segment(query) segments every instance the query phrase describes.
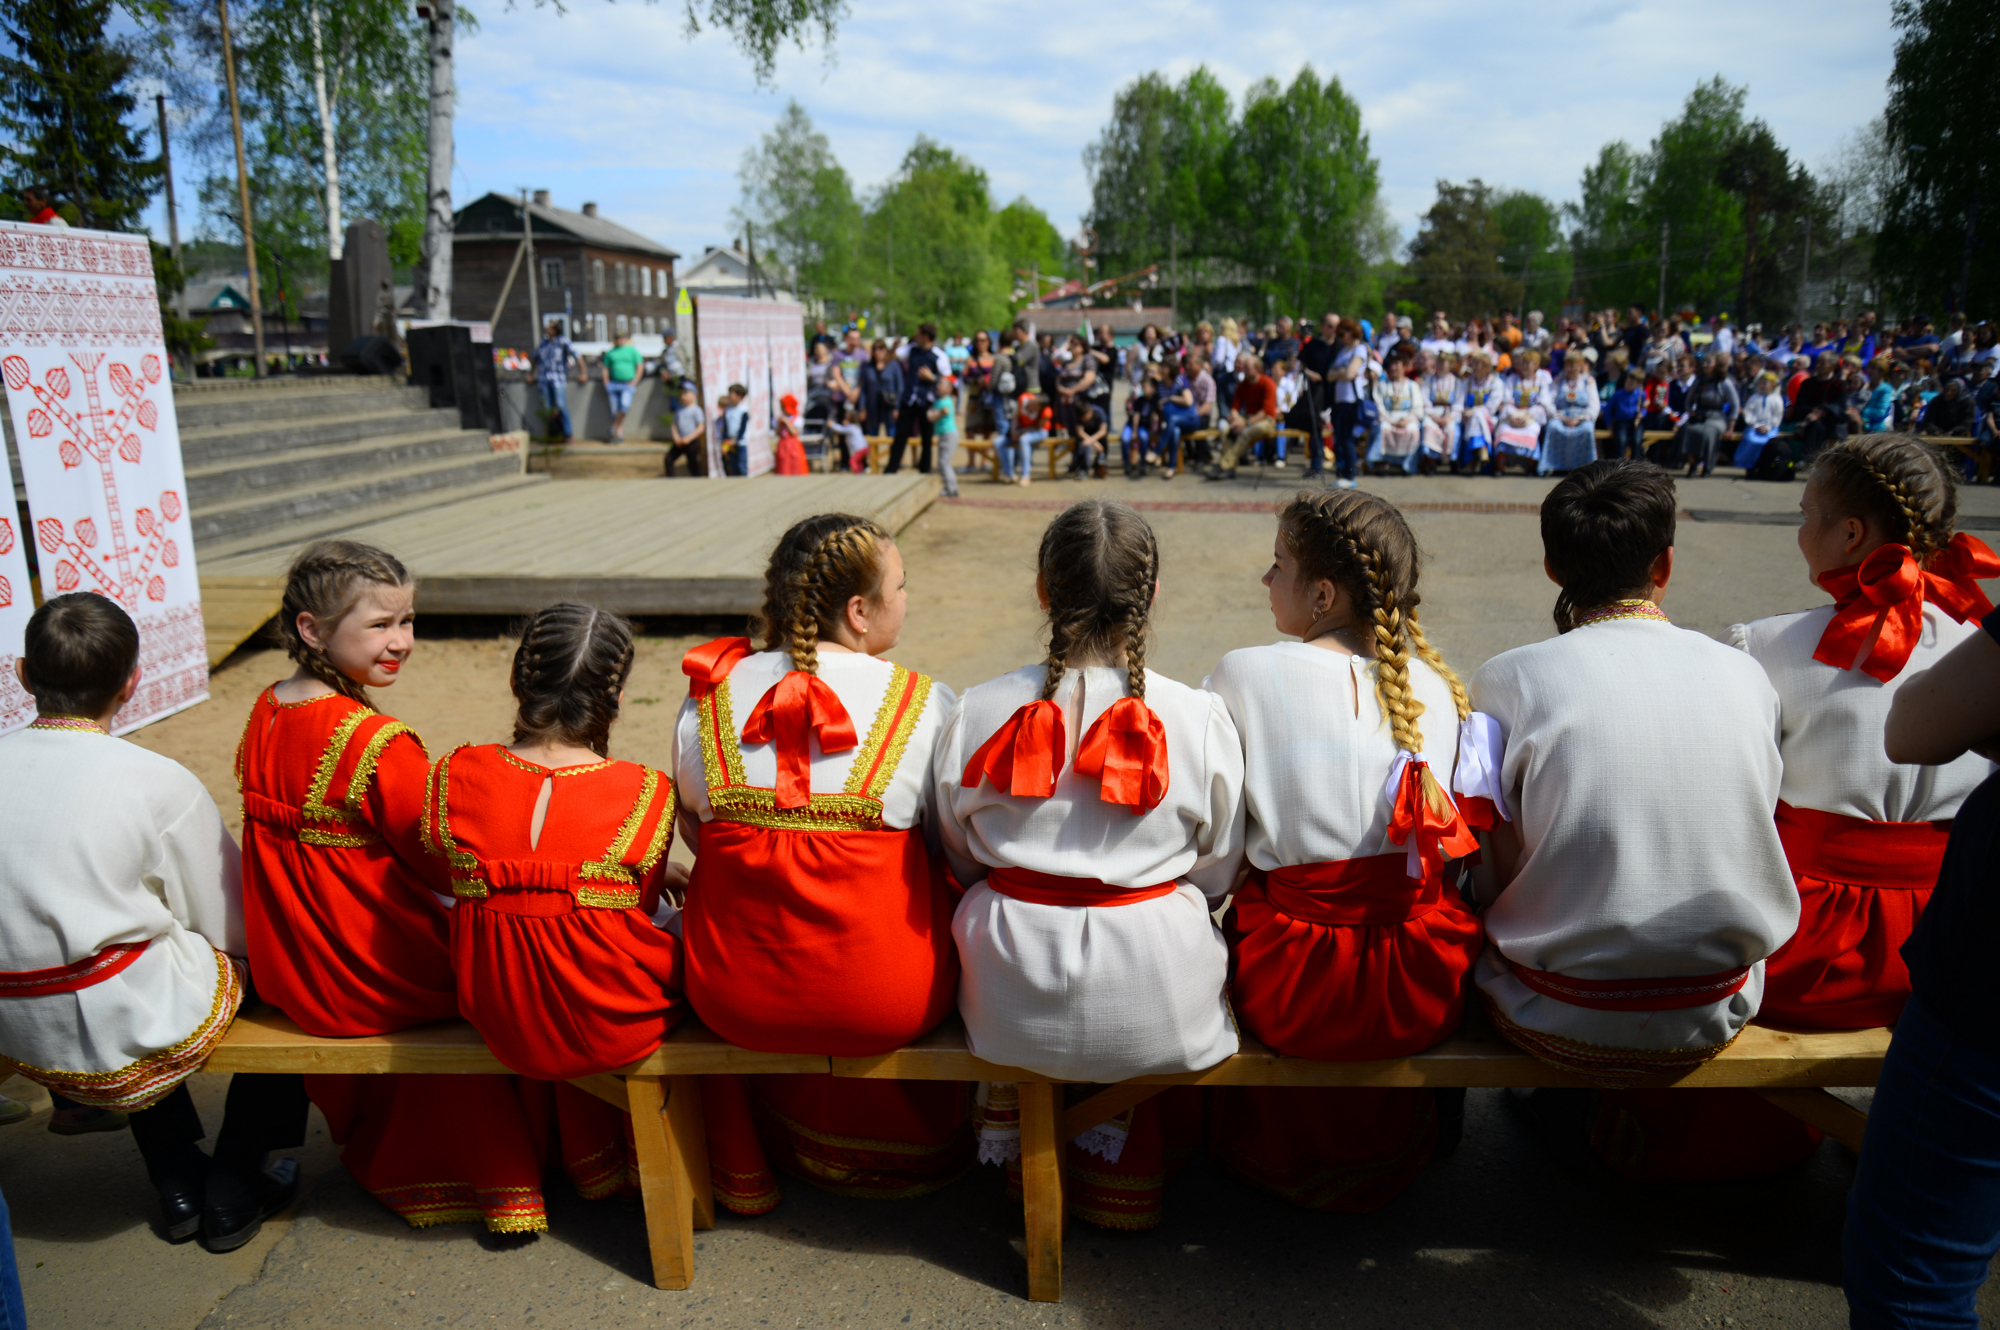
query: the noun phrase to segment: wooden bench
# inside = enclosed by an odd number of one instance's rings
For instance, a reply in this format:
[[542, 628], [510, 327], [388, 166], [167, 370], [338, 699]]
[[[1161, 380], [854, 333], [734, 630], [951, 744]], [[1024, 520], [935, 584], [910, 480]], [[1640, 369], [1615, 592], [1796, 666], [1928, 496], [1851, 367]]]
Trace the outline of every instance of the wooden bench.
[[974, 469], [988, 469], [994, 482], [999, 482], [1002, 478], [999, 454], [992, 435], [975, 437], [968, 437], [961, 441], [968, 458], [967, 472]]
[[[1436, 1047], [1406, 1059], [1330, 1064], [1285, 1057], [1247, 1040], [1233, 1057], [1199, 1072], [1147, 1076], [1103, 1088], [1068, 1107], [1061, 1084], [1030, 1072], [990, 1064], [972, 1055], [957, 1017], [906, 1048], [867, 1058], [760, 1053], [727, 1044], [689, 1017], [658, 1052], [631, 1066], [571, 1083], [631, 1114], [655, 1285], [684, 1290], [693, 1280], [693, 1231], [714, 1227], [714, 1209], [698, 1083], [699, 1075], [828, 1073], [864, 1078], [1018, 1083], [1029, 1298], [1060, 1302], [1065, 1205], [1064, 1143], [1174, 1085], [1365, 1087], [1579, 1087], [1586, 1083], [1513, 1047], [1475, 1013], [1460, 1031]], [[1858, 1151], [1866, 1115], [1827, 1092], [1827, 1088], [1873, 1086], [1890, 1039], [1887, 1028], [1853, 1032], [1793, 1031], [1753, 1024], [1721, 1055], [1671, 1084], [1676, 1087], [1746, 1087]], [[267, 1009], [241, 1014], [203, 1069], [213, 1072], [391, 1073], [498, 1073], [506, 1071], [466, 1022], [448, 1022], [366, 1039], [324, 1039], [306, 1035], [288, 1020]]]

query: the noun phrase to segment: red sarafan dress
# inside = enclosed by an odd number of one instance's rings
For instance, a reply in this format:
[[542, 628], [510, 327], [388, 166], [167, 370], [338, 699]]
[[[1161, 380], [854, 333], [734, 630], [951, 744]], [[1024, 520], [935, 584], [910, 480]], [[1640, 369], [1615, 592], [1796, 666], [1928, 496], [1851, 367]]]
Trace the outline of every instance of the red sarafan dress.
[[[954, 895], [925, 844], [922, 822], [931, 812], [930, 757], [953, 699], [948, 689], [890, 662], [856, 654], [821, 653], [816, 675], [793, 669], [786, 653], [752, 653], [748, 639], [734, 637], [699, 647], [683, 661], [692, 686], [676, 727], [676, 764], [684, 832], [697, 847], [683, 919], [687, 996], [708, 1028], [735, 1044], [764, 1051], [866, 1056], [900, 1047], [939, 1024], [953, 1007], [959, 970], [950, 932]], [[973, 1163], [969, 1084], [782, 1075], [702, 1078], [717, 1200], [737, 1213], [762, 1213], [779, 1200], [770, 1161], [837, 1193], [882, 1198], [922, 1195], [956, 1178]], [[738, 699], [753, 699], [747, 720], [738, 719]]]
[[[503, 1062], [518, 1073], [547, 1080], [566, 1080], [626, 1067], [656, 1050], [682, 1014], [680, 939], [655, 923], [675, 809], [674, 785], [663, 773], [625, 760], [551, 769], [525, 761], [498, 744], [457, 748], [434, 765], [424, 830], [427, 844], [448, 866], [454, 898], [451, 939], [461, 1010]], [[531, 837], [535, 807], [545, 785], [550, 794], [538, 840]]]
[[[1303, 643], [1288, 642], [1230, 652], [1207, 683], [1229, 709], [1245, 744], [1248, 875], [1224, 921], [1233, 967], [1231, 1003], [1244, 1032], [1287, 1056], [1335, 1062], [1403, 1058], [1438, 1043], [1461, 1024], [1470, 974], [1484, 945], [1481, 924], [1445, 878], [1446, 861], [1477, 848], [1469, 827], [1446, 795], [1427, 802], [1421, 783], [1422, 763], [1398, 749], [1374, 688], [1374, 660]], [[1214, 1094], [1219, 1163], [1242, 1179], [1310, 1209], [1353, 1212], [1374, 1211], [1409, 1185], [1433, 1155], [1440, 1125], [1432, 1090], [1231, 1087]], [[1457, 758], [1461, 730], [1449, 685], [1426, 663], [1412, 656], [1408, 667], [1426, 750]], [[1498, 762], [1467, 757], [1457, 764], [1485, 768]], [[1485, 729], [1467, 724], [1468, 741]], [[1452, 772], [1433, 773], [1442, 787]]]
[[[311, 1034], [339, 1038], [385, 1033], [458, 1015], [446, 912], [421, 839], [429, 761], [420, 741], [405, 725], [340, 695], [284, 704], [267, 688], [254, 704], [237, 753], [236, 769], [243, 800], [243, 886], [251, 975], [256, 992]], [[306, 1076], [306, 1089], [324, 1114], [356, 1181], [414, 1226], [483, 1220], [493, 1231], [533, 1231], [547, 1228], [541, 1186], [542, 1154], [533, 1120], [557, 1116], [546, 1089], [526, 1104], [510, 1076], [397, 1074]]]

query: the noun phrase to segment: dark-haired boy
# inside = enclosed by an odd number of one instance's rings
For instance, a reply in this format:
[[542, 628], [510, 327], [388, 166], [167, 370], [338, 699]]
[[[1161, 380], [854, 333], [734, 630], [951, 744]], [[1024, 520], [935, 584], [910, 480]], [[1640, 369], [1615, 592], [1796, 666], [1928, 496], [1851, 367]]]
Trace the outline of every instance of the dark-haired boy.
[[212, 1161], [197, 1148], [203, 1129], [183, 1080], [202, 1064], [227, 1029], [243, 996], [245, 940], [237, 850], [210, 795], [196, 777], [176, 762], [109, 735], [109, 724], [139, 683], [137, 628], [121, 608], [93, 593], [73, 593], [48, 600], [31, 618], [16, 673], [37, 704], [38, 718], [27, 729], [0, 738], [0, 1061], [76, 1104], [129, 1112], [131, 1131], [164, 1206], [166, 1235], [177, 1242], [200, 1230], [216, 1251], [240, 1247], [297, 1192], [295, 1160], [264, 1171], [268, 1150], [302, 1142], [307, 1105], [299, 1076], [236, 1076]]
[[1504, 743], [1498, 766], [1511, 819], [1494, 830], [1487, 947], [1476, 978], [1501, 1032], [1535, 1055], [1608, 1088], [1693, 1069], [1728, 1046], [1760, 1006], [1764, 961], [1795, 929], [1800, 907], [1772, 816], [1779, 797], [1778, 698], [1757, 661], [1699, 632], [1675, 627], [1660, 607], [1674, 567], [1675, 499], [1672, 478], [1649, 463], [1603, 460], [1578, 469], [1551, 491], [1540, 509], [1547, 575], [1559, 586], [1558, 636], [1490, 658], [1471, 682], [1472, 705], [1496, 720]]

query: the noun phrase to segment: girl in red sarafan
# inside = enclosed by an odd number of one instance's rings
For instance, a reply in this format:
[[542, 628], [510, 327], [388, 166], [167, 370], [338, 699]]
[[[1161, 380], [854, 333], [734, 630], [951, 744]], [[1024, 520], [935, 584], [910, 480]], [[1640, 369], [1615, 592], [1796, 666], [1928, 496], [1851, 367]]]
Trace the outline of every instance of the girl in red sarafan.
[[[400, 562], [379, 550], [350, 541], [320, 541], [302, 551], [290, 570], [278, 626], [296, 673], [262, 692], [254, 704], [235, 760], [244, 813], [244, 901], [251, 975], [257, 993], [313, 1036], [348, 1037], [385, 1033], [458, 1015], [443, 878], [424, 849], [421, 824], [430, 763], [415, 733], [369, 706], [367, 690], [395, 683], [413, 650], [414, 585]], [[540, 1184], [546, 1123], [558, 1113], [551, 1087], [522, 1086], [506, 1075], [306, 1076], [306, 1090], [325, 1115], [354, 1179], [413, 1226], [482, 1221], [495, 1232], [539, 1231], [548, 1227]], [[621, 1155], [613, 1177], [593, 1180], [608, 1191], [626, 1186], [629, 1172]], [[553, 1091], [596, 1103], [566, 1086]]]
[[630, 627], [618, 617], [581, 604], [557, 604], [539, 611], [528, 624], [514, 658], [510, 683], [519, 704], [512, 745], [466, 745], [434, 765], [424, 830], [428, 847], [448, 864], [455, 899], [451, 935], [461, 1009], [502, 1062], [524, 1075], [560, 1082], [636, 1063], [658, 1048], [685, 1010], [679, 991], [680, 939], [665, 928], [687, 872], [665, 861], [674, 820], [674, 786], [662, 771], [608, 757], [609, 737], [635, 657]]
[[[936, 816], [930, 759], [955, 698], [944, 686], [882, 658], [898, 641], [908, 598], [901, 557], [885, 530], [862, 518], [829, 513], [800, 521], [780, 539], [767, 569], [762, 653], [746, 638], [724, 638], [689, 652], [683, 663], [692, 691], [677, 720], [675, 765], [684, 835], [697, 849], [683, 920], [688, 998], [705, 1024], [732, 1043], [763, 1051], [865, 1056], [899, 1048], [937, 1025], [952, 1009], [959, 969], [950, 931], [954, 899], [925, 823]], [[737, 1213], [763, 1213], [779, 1202], [770, 1161], [840, 1194], [884, 1198], [920, 1196], [955, 1179], [973, 1163], [969, 1084], [780, 1075], [701, 1078], [716, 1199]]]
[[[1233, 968], [1232, 1004], [1244, 1030], [1285, 1055], [1337, 1062], [1403, 1058], [1436, 1044], [1458, 1027], [1484, 935], [1478, 918], [1459, 897], [1450, 864], [1478, 846], [1444, 785], [1458, 778], [1484, 826], [1505, 806], [1495, 781], [1477, 778], [1497, 769], [1496, 731], [1470, 709], [1463, 686], [1426, 638], [1417, 620], [1418, 551], [1401, 513], [1379, 497], [1351, 491], [1301, 494], [1281, 511], [1267, 585], [1278, 631], [1302, 639], [1230, 652], [1204, 686], [1222, 697], [1245, 745], [1248, 876], [1224, 922]], [[1464, 1091], [1230, 1087], [1216, 1093], [1218, 1159], [1231, 1173], [1308, 1208], [1354, 1212], [1376, 1210], [1412, 1182], [1439, 1146], [1456, 1144]], [[1427, 752], [1446, 764], [1433, 774]]]

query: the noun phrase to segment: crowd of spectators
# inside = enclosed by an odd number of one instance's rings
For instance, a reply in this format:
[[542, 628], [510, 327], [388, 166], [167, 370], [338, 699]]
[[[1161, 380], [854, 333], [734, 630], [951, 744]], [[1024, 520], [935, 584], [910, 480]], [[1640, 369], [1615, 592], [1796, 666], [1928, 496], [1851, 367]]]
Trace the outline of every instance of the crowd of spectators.
[[1325, 473], [1346, 487], [1364, 470], [1378, 474], [1560, 474], [1601, 456], [1640, 456], [1702, 476], [1732, 465], [1755, 477], [1784, 479], [1826, 444], [1853, 433], [1902, 430], [1963, 440], [1967, 478], [1990, 479], [1988, 460], [2000, 433], [2000, 329], [1955, 315], [1943, 336], [1921, 315], [1881, 328], [1874, 315], [1773, 331], [1632, 309], [1548, 322], [1539, 310], [1454, 321], [1440, 311], [1420, 331], [1409, 316], [1388, 312], [1378, 322], [1328, 313], [1315, 322], [1282, 317], [1262, 327], [1204, 320], [1185, 330], [1148, 326], [1122, 346], [1101, 322], [1088, 334], [1038, 331], [1034, 319], [1071, 316], [1030, 310], [1008, 327], [941, 339], [930, 323], [906, 341], [819, 329], [810, 341], [805, 433], [823, 437], [843, 465], [861, 469], [866, 437], [892, 437], [888, 470], [899, 470], [914, 439], [919, 470], [931, 470], [936, 422], [947, 418], [961, 438], [993, 445], [1004, 480], [1028, 485], [1035, 449], [1053, 436], [1071, 440], [1070, 473], [1177, 476], [1187, 469], [1224, 479], [1247, 463]]

